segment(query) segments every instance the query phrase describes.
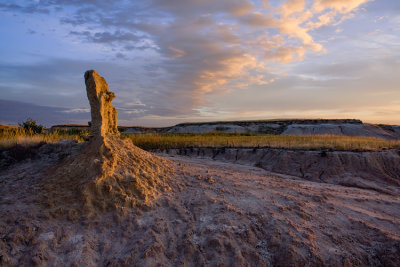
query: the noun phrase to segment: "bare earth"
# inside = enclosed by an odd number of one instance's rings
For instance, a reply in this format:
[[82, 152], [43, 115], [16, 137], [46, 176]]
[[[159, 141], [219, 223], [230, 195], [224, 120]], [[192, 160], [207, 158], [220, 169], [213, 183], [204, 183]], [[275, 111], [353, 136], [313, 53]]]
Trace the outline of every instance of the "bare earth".
[[[7, 266], [174, 266], [400, 266], [400, 197], [369, 190], [308, 181], [300, 178], [269, 173], [262, 169], [248, 166], [179, 156], [165, 156], [175, 173], [166, 181], [170, 188], [160, 193], [158, 197], [142, 207], [122, 207], [118, 210], [109, 210], [96, 213], [92, 216], [72, 216], [68, 213], [56, 214], [43, 203], [43, 186], [46, 182], [48, 170], [59, 164], [61, 150], [48, 153], [45, 159], [29, 159], [0, 171], [0, 265]], [[77, 145], [71, 145], [70, 154], [76, 153]]]

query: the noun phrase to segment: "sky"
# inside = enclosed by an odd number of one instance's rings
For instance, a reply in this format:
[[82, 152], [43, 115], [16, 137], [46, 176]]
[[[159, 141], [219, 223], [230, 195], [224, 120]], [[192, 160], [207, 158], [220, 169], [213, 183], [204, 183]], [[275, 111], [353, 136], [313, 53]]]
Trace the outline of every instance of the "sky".
[[1, 0], [0, 8], [0, 124], [17, 124], [29, 117], [46, 126], [71, 123], [87, 123], [90, 119], [89, 105], [86, 94], [83, 75], [86, 70], [94, 69], [107, 80], [110, 90], [117, 94], [113, 104], [118, 109], [118, 125], [167, 126], [183, 122], [295, 118], [355, 118], [371, 123], [400, 124], [400, 0], [294, 0], [283, 1], [269, 0], [121, 0], [108, 1], [92, 0]]

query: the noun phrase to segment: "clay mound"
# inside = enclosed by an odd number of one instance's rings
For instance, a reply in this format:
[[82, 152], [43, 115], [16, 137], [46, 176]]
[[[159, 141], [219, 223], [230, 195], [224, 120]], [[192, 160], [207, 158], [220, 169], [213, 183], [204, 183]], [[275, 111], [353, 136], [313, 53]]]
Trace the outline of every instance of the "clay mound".
[[172, 172], [171, 164], [166, 160], [138, 148], [129, 140], [125, 140], [117, 136], [98, 136], [91, 139], [78, 155], [65, 159], [60, 165], [49, 171], [48, 178], [44, 182], [42, 196], [39, 201], [51, 210], [52, 217], [67, 213], [70, 218], [74, 218], [81, 214], [93, 215], [94, 213], [115, 210], [122, 211], [126, 208], [133, 207], [149, 207], [151, 203], [161, 192], [169, 189], [167, 178]]

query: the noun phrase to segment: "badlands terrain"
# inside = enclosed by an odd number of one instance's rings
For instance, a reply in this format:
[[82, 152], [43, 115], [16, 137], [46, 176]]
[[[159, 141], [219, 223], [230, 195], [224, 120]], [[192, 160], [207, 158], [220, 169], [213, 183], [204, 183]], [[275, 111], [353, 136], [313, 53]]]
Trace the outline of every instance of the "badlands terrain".
[[5, 266], [269, 266], [400, 266], [400, 206], [399, 185], [400, 152], [395, 149], [374, 152], [312, 151], [276, 149], [194, 148], [158, 151], [156, 155], [140, 149], [118, 134], [116, 111], [111, 102], [115, 96], [109, 91], [106, 81], [93, 70], [84, 74], [92, 117], [90, 141], [80, 143], [70, 140], [38, 145], [25, 150], [11, 149], [1, 153], [0, 190], [0, 265]]
[[[378, 125], [363, 123], [362, 121], [353, 119], [288, 119], [284, 120], [267, 120], [208, 122], [196, 123], [184, 123], [169, 127], [158, 127], [122, 126], [118, 127], [122, 133], [131, 134], [151, 133], [186, 134], [188, 133], [192, 134], [219, 133], [254, 134], [292, 135], [324, 135], [347, 136], [354, 136], [373, 137], [388, 140], [400, 139], [400, 126], [379, 124]], [[89, 129], [88, 125], [81, 125], [54, 125], [51, 130], [69, 130], [73, 129], [80, 130], [85, 130]]]
[[[92, 170], [82, 170], [89, 162], [70, 166], [70, 160], [81, 159], [79, 155], [91, 144], [68, 142], [41, 145], [34, 157], [13, 165], [0, 173], [0, 205], [0, 258], [2, 266], [181, 266], [400, 266], [400, 199], [397, 184], [388, 184], [377, 176], [374, 185], [382, 184], [382, 190], [364, 189], [355, 186], [309, 181], [305, 178], [268, 172], [260, 168], [211, 160], [179, 156], [162, 158], [137, 149], [133, 159], [126, 160], [134, 167], [115, 167], [112, 175], [93, 182], [84, 179]], [[159, 176], [157, 170], [165, 167], [169, 168]], [[68, 175], [67, 165], [73, 175]]]

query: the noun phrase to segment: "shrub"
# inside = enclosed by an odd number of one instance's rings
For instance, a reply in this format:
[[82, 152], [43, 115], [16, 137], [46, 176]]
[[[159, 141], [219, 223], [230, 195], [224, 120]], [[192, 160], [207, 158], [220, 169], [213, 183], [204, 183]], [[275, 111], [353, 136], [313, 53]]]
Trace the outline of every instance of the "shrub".
[[19, 125], [24, 128], [26, 132], [34, 133], [35, 134], [42, 133], [44, 129], [44, 126], [40, 125], [38, 125], [36, 121], [31, 118], [29, 118], [24, 122], [23, 122], [20, 124]]

